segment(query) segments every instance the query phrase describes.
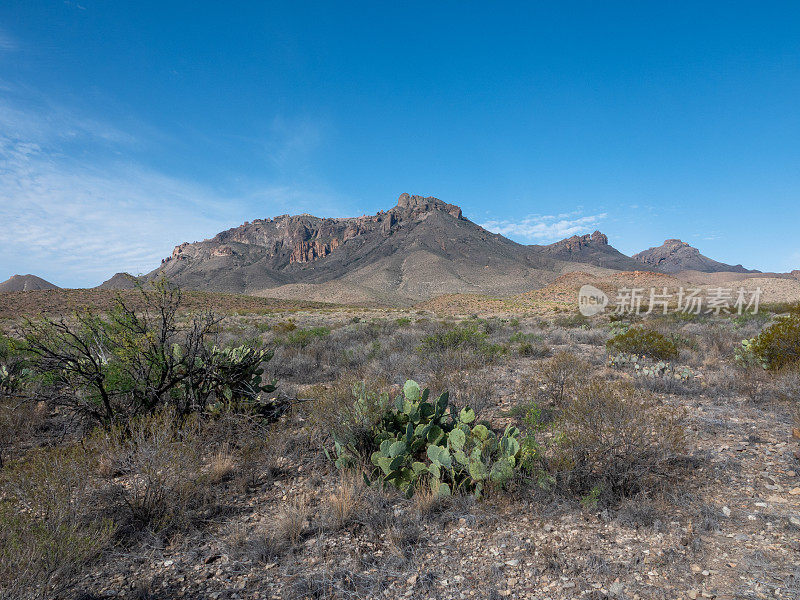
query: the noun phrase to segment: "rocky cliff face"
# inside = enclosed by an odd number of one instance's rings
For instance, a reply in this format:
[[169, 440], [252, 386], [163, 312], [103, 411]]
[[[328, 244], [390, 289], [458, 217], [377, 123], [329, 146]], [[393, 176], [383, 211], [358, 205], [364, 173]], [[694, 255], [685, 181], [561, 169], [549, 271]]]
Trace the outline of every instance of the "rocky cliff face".
[[576, 253], [588, 248], [592, 247], [596, 248], [601, 247], [608, 246], [608, 239], [606, 235], [597, 230], [592, 233], [581, 236], [575, 235], [555, 243], [551, 245], [552, 248], [567, 251], [565, 252]]
[[715, 261], [701, 254], [698, 249], [678, 239], [667, 239], [661, 246], [652, 248], [636, 254], [632, 258], [652, 268], [668, 273], [676, 273], [682, 271], [691, 270], [710, 273], [717, 272], [730, 272], [747, 273], [758, 272], [746, 269], [741, 265], [731, 265]]

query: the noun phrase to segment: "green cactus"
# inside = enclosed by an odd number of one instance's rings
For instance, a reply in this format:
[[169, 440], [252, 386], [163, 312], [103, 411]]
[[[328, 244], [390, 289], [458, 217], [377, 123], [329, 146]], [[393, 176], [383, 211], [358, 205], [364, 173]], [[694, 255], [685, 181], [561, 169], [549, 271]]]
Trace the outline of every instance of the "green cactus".
[[[518, 429], [509, 426], [500, 437], [484, 424], [471, 425], [476, 419], [475, 411], [466, 406], [456, 414], [450, 403], [447, 391], [429, 402], [429, 389], [421, 389], [416, 382], [410, 380], [405, 383], [402, 393], [387, 412], [374, 432], [375, 449], [371, 456], [371, 462], [375, 469], [370, 477], [365, 474], [365, 481], [379, 480], [385, 484], [394, 486], [409, 495], [426, 481], [437, 495], [450, 495], [457, 492], [468, 492], [480, 497], [483, 492], [485, 482], [491, 481], [492, 485], [503, 485], [512, 477], [520, 462], [521, 448]], [[358, 463], [352, 450], [334, 442], [335, 463], [338, 468], [349, 468]]]

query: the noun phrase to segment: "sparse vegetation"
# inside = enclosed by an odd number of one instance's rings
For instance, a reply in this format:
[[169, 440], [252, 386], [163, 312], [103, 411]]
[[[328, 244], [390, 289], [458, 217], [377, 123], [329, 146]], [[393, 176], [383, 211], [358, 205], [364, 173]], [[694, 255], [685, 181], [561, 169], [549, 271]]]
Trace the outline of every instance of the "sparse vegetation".
[[[794, 530], [791, 521], [797, 444], [782, 445], [796, 426], [798, 371], [790, 361], [780, 369], [739, 368], [730, 360], [742, 337], [756, 338], [771, 326], [768, 320], [710, 316], [688, 320], [647, 317], [640, 324], [566, 323], [541, 314], [501, 318], [443, 318], [424, 312], [350, 310], [216, 317], [204, 340], [196, 386], [177, 385], [150, 408], [130, 409], [135, 386], [109, 387], [117, 390], [114, 419], [82, 419], [72, 403], [90, 399], [89, 386], [76, 393], [68, 379], [55, 399], [54, 380], [17, 334], [25, 324], [11, 322], [0, 360], [18, 365], [18, 377], [0, 402], [0, 554], [0, 597], [76, 597], [113, 590], [118, 597], [201, 596], [238, 586], [239, 596], [430, 597], [475, 591], [470, 575], [480, 577], [497, 595], [512, 588], [506, 576], [544, 583], [543, 577], [564, 577], [576, 587], [547, 591], [555, 598], [621, 582], [630, 593], [648, 594], [634, 575], [642, 570], [607, 540], [620, 539], [659, 558], [658, 572], [683, 587], [687, 561], [699, 563], [714, 552], [748, 565], [745, 552], [729, 535], [770, 536], [778, 549]], [[681, 350], [680, 362], [602, 350], [606, 339], [643, 329], [654, 331]], [[175, 314], [175, 341], [181, 347], [196, 318], [182, 300]], [[764, 514], [732, 491], [751, 486], [767, 504]], [[110, 339], [114, 306], [108, 312], [87, 314]], [[139, 293], [123, 296], [140, 321], [148, 310]], [[26, 508], [46, 498], [62, 509], [51, 514]], [[410, 376], [448, 394], [434, 397], [409, 381]], [[70, 331], [81, 333], [79, 318], [63, 316]], [[531, 564], [529, 576], [514, 561], [523, 554]], [[54, 470], [82, 486], [60, 484]], [[440, 548], [459, 547], [458, 560]], [[183, 410], [189, 389], [197, 400]], [[114, 583], [120, 574], [137, 585]], [[588, 555], [582, 541], [593, 540]], [[459, 562], [469, 557], [469, 573]], [[491, 566], [502, 561], [501, 575]]]

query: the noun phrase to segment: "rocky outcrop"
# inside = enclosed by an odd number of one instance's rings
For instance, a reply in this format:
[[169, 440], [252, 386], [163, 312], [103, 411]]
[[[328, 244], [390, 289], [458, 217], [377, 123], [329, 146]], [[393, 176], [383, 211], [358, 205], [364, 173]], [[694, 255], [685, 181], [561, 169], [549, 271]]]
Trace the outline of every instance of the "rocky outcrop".
[[587, 248], [591, 247], [608, 246], [608, 237], [599, 231], [595, 231], [591, 234], [587, 234], [582, 236], [575, 235], [558, 242], [552, 246], [557, 246], [568, 252], [575, 253]]
[[425, 213], [436, 210], [443, 211], [458, 219], [463, 219], [461, 208], [455, 205], [446, 203], [434, 197], [424, 197], [405, 193], [400, 195], [397, 205], [394, 210], [413, 218]]

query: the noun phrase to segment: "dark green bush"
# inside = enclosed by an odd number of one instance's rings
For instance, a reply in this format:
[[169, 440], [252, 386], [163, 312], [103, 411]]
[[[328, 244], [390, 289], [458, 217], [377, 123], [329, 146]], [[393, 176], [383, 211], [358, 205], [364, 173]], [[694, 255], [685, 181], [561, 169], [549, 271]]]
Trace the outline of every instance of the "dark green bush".
[[800, 312], [795, 304], [794, 310], [785, 316], [779, 317], [777, 321], [765, 329], [747, 345], [749, 352], [765, 367], [772, 370], [777, 370], [784, 367], [800, 365]]
[[614, 352], [638, 355], [643, 355], [656, 360], [670, 360], [678, 357], [678, 349], [675, 343], [655, 330], [633, 326], [623, 333], [616, 335], [607, 341], [606, 346], [609, 352]]

